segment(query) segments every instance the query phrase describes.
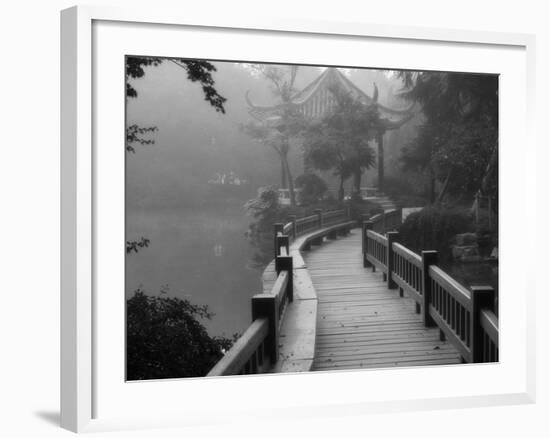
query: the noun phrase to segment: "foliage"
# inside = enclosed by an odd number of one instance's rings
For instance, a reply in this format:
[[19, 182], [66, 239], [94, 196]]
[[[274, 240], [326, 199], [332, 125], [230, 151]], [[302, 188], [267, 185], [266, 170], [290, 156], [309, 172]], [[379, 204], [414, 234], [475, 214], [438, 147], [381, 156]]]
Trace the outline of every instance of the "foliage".
[[126, 241], [126, 253], [128, 254], [133, 253], [131, 252], [137, 253], [141, 248], [148, 247], [150, 243], [150, 239], [141, 236], [140, 240], [130, 241]]
[[343, 187], [345, 180], [354, 175], [354, 192], [359, 194], [362, 173], [375, 165], [375, 154], [368, 142], [375, 136], [381, 122], [376, 105], [365, 105], [337, 88], [333, 88], [331, 92], [336, 98], [337, 104], [332, 112], [325, 116], [321, 121], [310, 126], [305, 136], [304, 147], [306, 159], [311, 165], [320, 170], [333, 170], [334, 174], [340, 178], [339, 199], [342, 200], [344, 196]]
[[307, 174], [303, 174], [297, 177], [295, 182], [295, 186], [302, 189], [300, 196], [302, 205], [306, 205], [311, 204], [317, 201], [321, 200], [327, 191], [328, 187], [324, 180], [317, 175], [313, 173], [309, 173]]
[[165, 61], [173, 63], [183, 69], [187, 75], [187, 79], [193, 82], [198, 82], [201, 84], [205, 100], [218, 112], [225, 113], [224, 103], [226, 99], [220, 95], [214, 86], [215, 82], [211, 73], [216, 71], [216, 66], [207, 61], [181, 59], [166, 59], [155, 57], [146, 57], [126, 56], [126, 93], [127, 97], [134, 98], [138, 96], [137, 92], [130, 82], [129, 79], [138, 79], [144, 76], [145, 72], [144, 67], [153, 66], [158, 66]]
[[246, 202], [244, 207], [248, 214], [254, 218], [254, 221], [250, 223], [249, 228], [246, 234], [250, 242], [256, 249], [252, 262], [255, 267], [262, 268], [273, 258], [273, 236], [272, 232], [274, 224], [283, 220], [287, 209], [279, 204], [278, 195], [278, 191], [269, 185], [268, 187], [261, 187], [258, 191], [258, 196]]
[[159, 129], [155, 126], [147, 127], [141, 127], [137, 124], [133, 124], [126, 128], [126, 151], [131, 153], [135, 153], [135, 144], [148, 145], [155, 144], [155, 139], [147, 138], [142, 135], [155, 132]]
[[248, 214], [252, 216], [257, 221], [255, 225], [256, 232], [270, 231], [271, 227], [275, 220], [279, 215], [279, 207], [278, 194], [277, 190], [272, 187], [261, 187], [258, 191], [258, 196], [250, 200], [245, 203], [245, 208]]
[[288, 156], [291, 146], [291, 139], [300, 136], [306, 123], [304, 117], [292, 103], [291, 97], [295, 91], [294, 84], [298, 70], [298, 66], [290, 66], [286, 68], [265, 64], [254, 64], [250, 67], [270, 81], [272, 93], [282, 102], [278, 105], [277, 116], [262, 122], [252, 121], [242, 127], [245, 132], [261, 144], [268, 146], [277, 153], [281, 162], [281, 188], [289, 188], [291, 205], [295, 207], [296, 203], [294, 188], [294, 183], [290, 166], [288, 160]]
[[342, 204], [333, 200], [325, 199], [313, 203], [306, 206], [289, 206], [281, 205], [278, 200], [278, 191], [272, 187], [263, 187], [258, 190], [258, 196], [250, 200], [245, 203], [245, 208], [247, 212], [254, 220], [250, 225], [246, 234], [251, 244], [257, 249], [252, 261], [252, 265], [261, 268], [265, 267], [273, 258], [273, 225], [276, 223], [286, 223], [290, 215], [294, 215], [298, 218], [314, 214], [313, 210], [320, 208], [324, 210], [333, 210], [342, 208]]
[[429, 201], [429, 194], [421, 182], [419, 177], [416, 173], [408, 172], [403, 172], [398, 176], [389, 176], [385, 177], [384, 186], [384, 194], [394, 201], [398, 207], [424, 207]]
[[127, 380], [134, 380], [191, 377], [205, 376], [231, 346], [232, 340], [224, 338], [210, 337], [199, 319], [210, 319], [213, 315], [206, 306], [197, 306], [184, 299], [169, 297], [164, 293], [159, 296], [148, 296], [141, 290], [137, 290], [132, 297], [127, 300], [126, 314], [127, 322]]
[[438, 250], [441, 258], [444, 259], [450, 257], [450, 245], [453, 237], [457, 234], [473, 231], [474, 227], [471, 217], [464, 210], [436, 207], [425, 207], [421, 211], [410, 214], [402, 225], [399, 230], [399, 239], [406, 247], [418, 253], [424, 250]]
[[427, 72], [401, 72], [400, 75], [408, 89], [401, 95], [407, 99], [420, 103], [425, 117], [424, 123], [420, 126], [417, 137], [404, 148], [401, 157], [404, 169], [421, 172], [427, 176], [430, 183], [431, 201], [436, 202], [435, 190], [437, 181], [442, 185], [437, 201], [441, 201], [446, 194], [453, 196], [471, 196], [479, 190], [491, 195], [497, 196], [498, 128], [498, 77], [494, 75], [481, 75], [461, 73]]
[[[126, 56], [126, 96], [129, 98], [137, 98], [138, 94], [131, 82], [136, 79], [142, 78], [145, 74], [145, 68], [150, 66], [155, 67], [161, 65], [164, 61], [171, 62], [186, 71], [188, 81], [201, 83], [205, 100], [218, 112], [225, 113], [225, 109], [224, 104], [226, 99], [218, 93], [214, 86], [215, 82], [211, 73], [216, 71], [216, 67], [207, 61], [203, 61], [180, 59], [166, 59], [155, 57], [146, 57]], [[151, 134], [159, 129], [155, 126], [151, 126], [143, 127], [136, 124], [132, 124], [126, 128], [126, 152], [135, 153], [135, 144], [150, 145], [155, 143], [154, 139], [144, 137], [144, 134]]]
[[353, 198], [347, 202], [350, 208], [350, 214], [352, 219], [357, 220], [364, 221], [365, 217], [369, 218], [384, 211], [382, 207], [377, 203], [372, 202], [368, 200]]

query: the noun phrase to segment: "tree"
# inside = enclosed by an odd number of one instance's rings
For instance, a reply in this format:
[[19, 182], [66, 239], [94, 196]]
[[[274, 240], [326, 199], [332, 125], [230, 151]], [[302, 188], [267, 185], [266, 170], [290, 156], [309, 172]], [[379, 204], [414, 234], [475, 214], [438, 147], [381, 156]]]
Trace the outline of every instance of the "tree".
[[216, 67], [208, 61], [181, 59], [127, 56], [126, 59], [126, 93], [127, 97], [134, 98], [138, 96], [137, 90], [132, 85], [130, 80], [142, 78], [145, 74], [144, 67], [153, 66], [158, 66], [165, 61], [170, 62], [183, 69], [186, 73], [187, 79], [193, 82], [200, 82], [204, 95], [204, 99], [218, 112], [225, 113], [225, 109], [224, 104], [226, 99], [218, 93], [215, 87], [215, 82], [211, 73], [217, 71]]
[[282, 222], [291, 212], [288, 208], [280, 205], [278, 191], [271, 186], [259, 188], [257, 197], [247, 201], [244, 206], [246, 211], [254, 220], [250, 225], [246, 234], [251, 244], [257, 249], [253, 257], [252, 264], [263, 269], [273, 258], [273, 225], [278, 222]]
[[265, 233], [271, 234], [273, 223], [275, 223], [280, 215], [280, 208], [277, 191], [271, 187], [261, 187], [258, 191], [258, 196], [247, 201], [244, 206], [248, 214], [253, 217], [256, 221], [251, 227], [249, 231], [249, 237], [253, 237], [256, 238]]
[[322, 171], [333, 170], [333, 174], [339, 178], [339, 183], [338, 200], [343, 202], [344, 196], [344, 182], [352, 176], [352, 169], [350, 161], [346, 153], [348, 149], [345, 143], [338, 137], [331, 137], [326, 125], [318, 123], [311, 127], [304, 143], [305, 159], [315, 168]]
[[305, 205], [314, 203], [320, 200], [326, 193], [328, 188], [324, 180], [317, 175], [313, 173], [307, 173], [301, 175], [297, 177], [295, 183], [296, 187], [301, 188], [300, 197], [301, 203]]
[[[145, 74], [145, 67], [157, 67], [164, 62], [171, 62], [185, 71], [187, 79], [193, 82], [198, 82], [202, 87], [204, 98], [216, 111], [225, 114], [225, 109], [224, 104], [227, 100], [217, 92], [215, 86], [215, 82], [211, 74], [216, 71], [216, 67], [207, 61], [165, 58], [126, 56], [126, 94], [127, 98], [137, 98], [138, 93], [132, 84], [132, 81], [142, 78]], [[154, 144], [154, 140], [143, 136], [143, 135], [157, 132], [156, 126], [141, 127], [136, 124], [127, 126], [126, 133], [126, 150], [135, 154], [135, 144]]]
[[[434, 72], [401, 72], [400, 76], [404, 81], [406, 89], [401, 96], [421, 104], [425, 120], [419, 129], [418, 136], [404, 148], [402, 158], [403, 166], [408, 169], [414, 169], [428, 173], [432, 203], [442, 201], [446, 194], [470, 196], [479, 190], [493, 196], [497, 196], [497, 180], [496, 165], [498, 154], [498, 77], [494, 75]], [[435, 191], [436, 180], [440, 182], [442, 187], [437, 197]]]
[[267, 121], [262, 123], [250, 122], [242, 128], [254, 139], [271, 148], [278, 154], [281, 162], [281, 188], [289, 188], [291, 206], [295, 206], [296, 202], [293, 177], [288, 160], [288, 156], [291, 146], [291, 139], [299, 136], [303, 130], [305, 122], [302, 114], [298, 112], [292, 103], [292, 97], [295, 91], [294, 84], [298, 70], [298, 66], [290, 66], [286, 69], [276, 66], [259, 64], [252, 67], [270, 82], [272, 91], [281, 102], [278, 109], [278, 116], [276, 121]]
[[377, 108], [373, 105], [365, 105], [337, 89], [330, 90], [336, 98], [337, 104], [332, 112], [327, 115], [319, 122], [312, 124], [305, 136], [304, 149], [306, 156], [306, 160], [319, 170], [333, 170], [340, 180], [338, 199], [343, 200], [344, 196], [344, 183], [350, 176], [354, 176], [354, 196], [360, 196], [362, 173], [375, 165], [375, 153], [368, 143], [375, 136], [380, 126], [380, 120]]
[[205, 376], [231, 346], [233, 341], [226, 338], [209, 336], [200, 319], [210, 319], [213, 315], [206, 306], [197, 306], [184, 299], [167, 296], [165, 292], [158, 296], [151, 296], [138, 289], [131, 298], [127, 300], [126, 314], [127, 320], [127, 380], [134, 380], [191, 377]]

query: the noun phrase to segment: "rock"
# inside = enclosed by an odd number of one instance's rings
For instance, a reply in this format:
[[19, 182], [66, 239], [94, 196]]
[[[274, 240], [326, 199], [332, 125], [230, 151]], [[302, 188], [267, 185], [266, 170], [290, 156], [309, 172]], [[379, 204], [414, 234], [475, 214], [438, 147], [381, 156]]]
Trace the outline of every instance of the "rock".
[[473, 245], [462, 245], [464, 246], [455, 245], [451, 246], [452, 253], [453, 259], [461, 259], [461, 260], [465, 257], [479, 256], [479, 249], [476, 243]]
[[455, 241], [456, 245], [461, 246], [477, 245], [477, 235], [474, 233], [461, 233], [463, 234], [459, 234], [455, 235]]

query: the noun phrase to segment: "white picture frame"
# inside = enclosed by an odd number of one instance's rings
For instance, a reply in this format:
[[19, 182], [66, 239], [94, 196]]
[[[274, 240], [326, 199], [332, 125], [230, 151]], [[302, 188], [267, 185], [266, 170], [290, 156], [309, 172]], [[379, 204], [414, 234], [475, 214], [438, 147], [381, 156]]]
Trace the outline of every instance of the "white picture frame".
[[[62, 170], [61, 351], [61, 426], [76, 432], [178, 425], [203, 424], [215, 417], [217, 423], [248, 416], [273, 418], [290, 411], [294, 417], [309, 417], [313, 415], [340, 415], [344, 413], [390, 412], [407, 410], [531, 403], [535, 398], [534, 303], [534, 283], [533, 268], [518, 266], [526, 275], [514, 280], [522, 293], [515, 306], [518, 310], [517, 331], [508, 330], [510, 311], [502, 298], [503, 342], [502, 369], [511, 361], [515, 365], [499, 378], [510, 377], [508, 388], [489, 385], [478, 394], [474, 391], [432, 392], [424, 397], [413, 384], [409, 389], [390, 393], [386, 398], [379, 395], [357, 394], [345, 389], [322, 397], [312, 391], [310, 398], [300, 395], [275, 411], [269, 405], [260, 406], [243, 396], [241, 409], [225, 412], [214, 404], [207, 406], [205, 400], [220, 388], [221, 393], [241, 387], [244, 394], [258, 384], [259, 378], [266, 387], [300, 385], [304, 375], [290, 375], [274, 381], [277, 377], [244, 377], [207, 380], [194, 379], [186, 384], [186, 391], [205, 391], [205, 398], [198, 397], [193, 415], [183, 409], [167, 412], [161, 406], [133, 416], [122, 410], [102, 415], [101, 395], [107, 390], [101, 386], [109, 367], [97, 353], [102, 335], [97, 326], [98, 313], [106, 301], [97, 299], [98, 285], [104, 284], [106, 274], [100, 269], [102, 245], [98, 245], [98, 223], [105, 223], [98, 215], [102, 185], [120, 179], [124, 169], [112, 180], [98, 182], [98, 173], [105, 169], [105, 154], [98, 157], [94, 142], [104, 134], [96, 129], [102, 115], [97, 106], [104, 105], [96, 93], [105, 72], [95, 64], [105, 46], [101, 38], [109, 38], [117, 48], [116, 26], [132, 28], [123, 32], [139, 32], [140, 27], [154, 33], [173, 32], [179, 28], [213, 35], [233, 31], [238, 37], [257, 38], [264, 37], [303, 40], [311, 36], [331, 38], [347, 38], [350, 44], [360, 44], [367, 40], [391, 45], [406, 44], [411, 47], [422, 46], [428, 53], [432, 46], [444, 49], [449, 45], [467, 49], [513, 53], [510, 69], [519, 69], [508, 76], [518, 83], [504, 84], [516, 93], [512, 100], [518, 107], [516, 126], [505, 129], [502, 145], [506, 146], [508, 139], [522, 139], [529, 156], [520, 161], [516, 174], [519, 184], [502, 184], [503, 209], [507, 210], [506, 196], [518, 196], [535, 206], [535, 144], [533, 131], [534, 109], [534, 36], [526, 35], [378, 25], [359, 23], [319, 22], [293, 18], [284, 19], [249, 17], [228, 20], [211, 13], [201, 16], [175, 11], [122, 9], [106, 7], [79, 6], [62, 11], [61, 53], [62, 105]], [[355, 381], [368, 384], [371, 372], [327, 373], [308, 379], [305, 388], [312, 388], [322, 382], [329, 388], [345, 387]], [[373, 371], [383, 377], [404, 381], [414, 373], [414, 380], [421, 382], [439, 373], [437, 369]], [[503, 237], [519, 223], [529, 224], [529, 229], [536, 230], [535, 215], [529, 216], [524, 210], [511, 219], [502, 220], [501, 231]], [[250, 56], [230, 55], [228, 59], [257, 61], [278, 59], [275, 48], [259, 59], [250, 46]], [[141, 382], [157, 396], [182, 382]], [[504, 245], [504, 249], [518, 245], [517, 251], [527, 251], [534, 246], [534, 233], [528, 233], [524, 242]], [[150, 39], [143, 52], [158, 50], [158, 56], [168, 55], [170, 48]], [[467, 372], [472, 375], [496, 374], [498, 369], [479, 368]], [[372, 65], [376, 67], [407, 68], [406, 61], [390, 65]], [[113, 311], [106, 319], [123, 321], [123, 315]], [[513, 164], [504, 157], [500, 164], [504, 172]], [[122, 125], [118, 137], [107, 137], [114, 142], [119, 138], [123, 154]], [[137, 384], [124, 384], [132, 386], [132, 397], [140, 396]], [[106, 36], [102, 36], [97, 24], [107, 23]], [[460, 369], [444, 372], [456, 374], [457, 379], [464, 378]], [[300, 53], [294, 53], [287, 61], [298, 62]], [[122, 84], [124, 76], [120, 70], [120, 77], [114, 78]], [[105, 172], [118, 172], [114, 166]], [[123, 239], [118, 243], [123, 254]], [[503, 288], [510, 287], [511, 282], [505, 282]], [[503, 253], [503, 264], [508, 261]]]

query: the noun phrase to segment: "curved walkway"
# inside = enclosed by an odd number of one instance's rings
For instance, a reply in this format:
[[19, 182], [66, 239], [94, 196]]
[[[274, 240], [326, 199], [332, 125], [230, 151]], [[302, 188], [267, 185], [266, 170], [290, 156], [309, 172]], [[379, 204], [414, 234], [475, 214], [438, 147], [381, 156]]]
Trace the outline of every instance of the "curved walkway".
[[349, 236], [325, 243], [309, 252], [302, 252], [318, 298], [316, 344], [312, 370], [323, 370], [454, 364], [460, 363], [460, 355], [450, 343], [440, 341], [438, 328], [425, 328], [419, 315], [415, 313], [415, 304], [412, 299], [399, 296], [399, 289], [389, 290], [380, 273], [362, 266], [360, 230], [355, 229]]

